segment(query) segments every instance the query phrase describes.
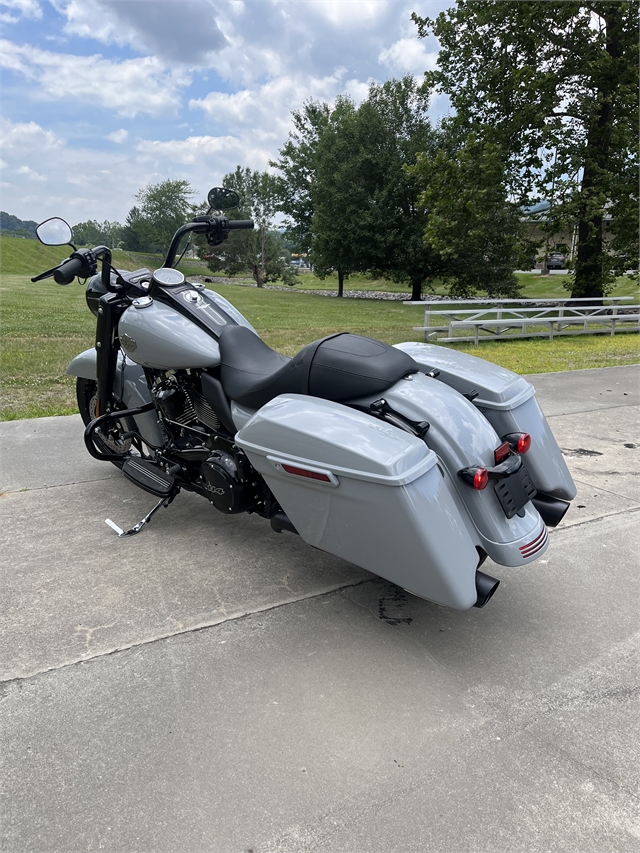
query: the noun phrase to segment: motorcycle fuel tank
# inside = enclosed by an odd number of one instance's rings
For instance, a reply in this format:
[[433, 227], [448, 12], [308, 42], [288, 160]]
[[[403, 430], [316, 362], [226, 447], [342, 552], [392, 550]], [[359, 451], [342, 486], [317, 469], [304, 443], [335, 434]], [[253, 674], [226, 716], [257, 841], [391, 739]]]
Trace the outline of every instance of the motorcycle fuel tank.
[[133, 305], [126, 310], [119, 321], [118, 331], [121, 345], [128, 358], [142, 366], [161, 370], [217, 367], [220, 362], [220, 353], [217, 341], [187, 317], [173, 308], [147, 296], [134, 301]]

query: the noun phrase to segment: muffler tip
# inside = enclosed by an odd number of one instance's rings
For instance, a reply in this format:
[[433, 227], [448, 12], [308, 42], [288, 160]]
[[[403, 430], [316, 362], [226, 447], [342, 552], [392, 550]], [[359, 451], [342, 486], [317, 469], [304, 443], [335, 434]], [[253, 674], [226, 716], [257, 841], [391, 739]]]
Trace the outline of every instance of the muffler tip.
[[482, 608], [489, 601], [499, 586], [500, 581], [490, 576], [479, 570], [476, 570], [476, 582], [477, 600], [473, 607]]
[[547, 527], [556, 527], [560, 522], [566, 513], [570, 505], [568, 501], [557, 499], [545, 494], [538, 492], [532, 500], [533, 504], [539, 513]]

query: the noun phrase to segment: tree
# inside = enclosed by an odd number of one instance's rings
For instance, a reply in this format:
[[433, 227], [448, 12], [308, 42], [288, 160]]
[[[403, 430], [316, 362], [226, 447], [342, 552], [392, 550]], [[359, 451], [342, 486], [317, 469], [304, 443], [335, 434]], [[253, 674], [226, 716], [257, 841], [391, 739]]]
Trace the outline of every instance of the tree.
[[535, 245], [526, 240], [519, 207], [508, 200], [504, 180], [505, 167], [503, 151], [497, 145], [483, 141], [470, 134], [463, 146], [452, 151], [441, 149], [433, 156], [421, 155], [413, 172], [423, 181], [425, 188], [419, 199], [426, 213], [425, 241], [444, 261], [443, 277], [449, 284], [449, 291], [452, 296], [467, 298], [482, 290], [490, 297], [508, 296], [513, 298], [518, 296], [520, 288], [513, 270], [531, 263], [530, 257], [535, 254]]
[[418, 203], [421, 187], [419, 178], [409, 173], [405, 168], [415, 163], [418, 151], [432, 150], [439, 142], [427, 118], [428, 97], [410, 76], [400, 80], [391, 80], [381, 86], [371, 85], [367, 100], [357, 108], [348, 98], [339, 98], [332, 110], [327, 104], [307, 103], [301, 112], [293, 114], [295, 127], [274, 165], [281, 171], [281, 209], [287, 216], [287, 233], [295, 236], [300, 251], [311, 251], [315, 272], [322, 277], [336, 270], [338, 276], [338, 294], [342, 296], [344, 279], [350, 272], [367, 271], [411, 285], [413, 298], [419, 299], [425, 282], [441, 271], [441, 262], [434, 249], [422, 241], [426, 218]]
[[105, 245], [111, 248], [118, 246], [122, 238], [123, 227], [120, 223], [105, 221], [101, 223], [94, 220], [90, 220], [85, 222], [79, 223], [73, 226], [73, 242], [79, 246], [88, 246]]
[[338, 297], [343, 296], [345, 278], [352, 272], [365, 270], [367, 266], [365, 251], [368, 200], [363, 179], [363, 147], [355, 105], [347, 98], [339, 98], [320, 134], [315, 147], [315, 174], [310, 189], [311, 215], [311, 254], [315, 274], [322, 279], [335, 271], [338, 277]]
[[[606, 293], [615, 274], [638, 263], [638, 175], [637, 152], [638, 101], [638, 5], [630, 2], [488, 2], [484, 0], [458, 0], [456, 7], [443, 12], [434, 20], [413, 15], [421, 37], [432, 31], [441, 43], [437, 70], [426, 73], [426, 82], [448, 94], [456, 113], [445, 124], [462, 145], [471, 131], [505, 153], [505, 191], [512, 202], [520, 206], [531, 205], [544, 198], [552, 205], [546, 228], [553, 231], [576, 227], [576, 257], [571, 289], [573, 296], [599, 297]], [[604, 230], [605, 217], [611, 217], [610, 233]]]
[[413, 170], [419, 156], [432, 156], [445, 144], [442, 134], [435, 132], [427, 116], [429, 92], [423, 87], [419, 87], [414, 78], [408, 76], [400, 80], [390, 80], [381, 85], [371, 85], [367, 99], [358, 108], [358, 119], [365, 153], [363, 179], [366, 183], [369, 200], [368, 220], [366, 224], [368, 265], [371, 272], [410, 286], [413, 300], [421, 300], [423, 287], [436, 277], [443, 277], [448, 269], [439, 247], [423, 240], [429, 217], [420, 203], [422, 187], [421, 177]]
[[196, 193], [187, 180], [173, 180], [169, 179], [154, 185], [148, 185], [137, 193], [135, 198], [139, 203], [129, 211], [122, 235], [124, 248], [134, 251], [160, 251], [165, 254], [176, 230], [188, 220], [191, 209], [190, 197]]
[[311, 249], [312, 237], [313, 205], [311, 194], [316, 178], [316, 158], [318, 142], [323, 129], [327, 126], [331, 111], [326, 103], [308, 101], [301, 111], [292, 111], [292, 120], [294, 127], [280, 153], [279, 159], [270, 163], [272, 167], [277, 168], [281, 175], [277, 177], [278, 208], [285, 216], [287, 239], [298, 252], [309, 253]]
[[223, 186], [237, 191], [240, 197], [240, 207], [227, 213], [231, 219], [254, 219], [255, 229], [235, 232], [221, 245], [213, 248], [200, 246], [201, 256], [205, 257], [212, 271], [224, 270], [230, 275], [249, 270], [260, 289], [267, 282], [281, 279], [287, 284], [293, 284], [295, 274], [288, 264], [290, 254], [285, 247], [282, 235], [272, 226], [277, 207], [278, 192], [276, 179], [267, 172], [260, 172], [238, 166], [235, 171], [224, 176]]

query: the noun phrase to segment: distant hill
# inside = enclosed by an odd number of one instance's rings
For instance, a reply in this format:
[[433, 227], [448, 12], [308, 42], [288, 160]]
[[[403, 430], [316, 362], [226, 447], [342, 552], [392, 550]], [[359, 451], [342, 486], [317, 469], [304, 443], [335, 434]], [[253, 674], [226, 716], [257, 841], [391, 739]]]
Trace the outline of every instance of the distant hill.
[[35, 229], [38, 223], [30, 220], [24, 221], [13, 215], [9, 214], [4, 211], [0, 211], [0, 231], [16, 236], [20, 236], [32, 239], [36, 238]]

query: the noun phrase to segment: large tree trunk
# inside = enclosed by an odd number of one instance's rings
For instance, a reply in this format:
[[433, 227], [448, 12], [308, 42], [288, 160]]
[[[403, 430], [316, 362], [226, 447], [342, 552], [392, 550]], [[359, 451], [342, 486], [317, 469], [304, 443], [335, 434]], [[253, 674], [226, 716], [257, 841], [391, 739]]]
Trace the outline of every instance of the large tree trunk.
[[412, 294], [411, 295], [411, 301], [422, 301], [422, 279], [415, 279], [411, 281]]
[[253, 272], [253, 276], [256, 282], [258, 288], [262, 288], [264, 284], [264, 270], [260, 264], [255, 264]]
[[342, 270], [338, 268], [338, 290], [337, 297], [343, 297], [344, 285], [344, 274]]
[[[609, 168], [609, 158], [614, 114], [613, 105], [617, 82], [615, 72], [610, 71], [598, 81], [598, 96], [599, 106], [591, 126], [588, 131], [579, 210], [575, 275], [572, 290], [572, 297], [600, 298], [605, 295], [607, 279], [607, 258], [603, 241], [603, 204], [608, 200], [602, 196], [607, 184], [603, 179]], [[612, 59], [612, 67], [622, 54], [620, 31], [622, 22], [619, 9], [613, 3], [609, 8], [603, 3], [600, 13], [606, 21], [606, 50]]]

